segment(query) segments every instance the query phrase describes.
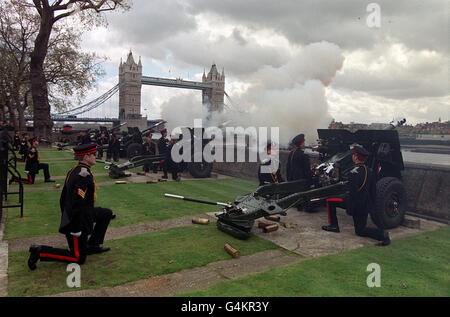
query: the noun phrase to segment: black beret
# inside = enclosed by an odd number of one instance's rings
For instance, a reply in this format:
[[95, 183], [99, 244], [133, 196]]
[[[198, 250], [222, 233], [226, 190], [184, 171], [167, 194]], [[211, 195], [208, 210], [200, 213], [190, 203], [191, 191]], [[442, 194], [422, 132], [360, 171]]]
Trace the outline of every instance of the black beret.
[[302, 143], [305, 139], [305, 138], [304, 134], [300, 134], [296, 136], [292, 139], [292, 143], [295, 144]]
[[97, 151], [97, 145], [94, 143], [90, 143], [92, 144], [83, 144], [74, 148], [73, 149], [75, 153], [76, 156], [83, 156], [89, 154], [96, 153]]

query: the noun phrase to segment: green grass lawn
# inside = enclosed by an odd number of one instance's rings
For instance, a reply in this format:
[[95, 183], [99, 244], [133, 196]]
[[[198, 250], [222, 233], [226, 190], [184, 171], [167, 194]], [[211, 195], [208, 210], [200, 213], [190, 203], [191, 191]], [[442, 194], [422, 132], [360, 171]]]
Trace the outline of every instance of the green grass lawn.
[[[161, 220], [206, 212], [219, 211], [219, 207], [182, 201], [163, 197], [164, 193], [178, 194], [187, 196], [216, 201], [233, 201], [235, 197], [249, 192], [256, 188], [257, 182], [235, 179], [224, 179], [220, 180], [211, 179], [174, 182], [169, 182], [153, 184], [133, 184], [100, 186], [98, 190], [98, 197], [96, 205], [107, 208], [111, 208], [117, 217], [109, 226], [118, 227], [144, 222]], [[24, 218], [20, 218], [19, 209], [9, 209], [6, 221], [5, 239], [10, 239], [57, 234], [61, 216], [59, 202], [61, 190], [37, 190], [37, 191], [25, 191]], [[13, 195], [9, 204], [17, 200], [17, 195]]]
[[29, 253], [25, 251], [21, 252], [9, 252], [8, 291], [8, 296], [37, 296], [90, 288], [96, 288], [119, 285], [133, 281], [205, 265], [209, 263], [232, 258], [224, 249], [224, 244], [229, 243], [239, 250], [243, 256], [278, 247], [274, 244], [254, 236], [244, 241], [235, 239], [217, 229], [214, 222], [206, 226], [202, 225], [169, 229], [110, 241], [106, 244], [112, 248], [108, 253], [89, 256], [85, 264], [81, 266], [81, 288], [71, 289], [66, 286], [66, 279], [69, 273], [65, 271], [67, 264], [55, 262], [38, 262], [36, 271], [30, 271], [26, 263]]
[[[180, 295], [180, 296], [239, 297], [265, 297], [330, 296], [450, 296], [450, 228], [446, 227], [435, 231], [412, 237], [394, 240], [390, 246], [384, 247], [371, 246], [336, 255], [332, 255], [304, 261], [290, 266], [275, 268], [263, 273], [252, 275], [232, 281], [220, 283], [203, 290]], [[366, 282], [369, 273], [366, 270], [369, 263], [378, 263], [381, 268], [381, 287], [368, 288]]]
[[[76, 165], [77, 165], [77, 161], [73, 159], [73, 155], [71, 159], [62, 159], [46, 160], [40, 157], [40, 162], [49, 164], [49, 171], [51, 176], [66, 176], [69, 170]], [[92, 167], [92, 171], [94, 174], [94, 176], [100, 174], [109, 174], [108, 170], [104, 169], [105, 164], [101, 163], [98, 163]], [[24, 179], [26, 177], [25, 172], [25, 163], [17, 162], [17, 169], [20, 174]], [[44, 176], [42, 169], [36, 177], [39, 178], [39, 177], [43, 178]]]

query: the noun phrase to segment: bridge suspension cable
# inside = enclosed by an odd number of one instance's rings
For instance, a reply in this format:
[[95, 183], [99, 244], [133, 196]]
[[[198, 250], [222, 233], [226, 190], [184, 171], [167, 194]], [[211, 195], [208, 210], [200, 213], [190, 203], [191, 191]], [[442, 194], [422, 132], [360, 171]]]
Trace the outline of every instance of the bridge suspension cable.
[[236, 112], [241, 113], [248, 113], [245, 111], [237, 109], [239, 107], [236, 107], [230, 96], [225, 92], [224, 93], [224, 94], [229, 102], [231, 104], [229, 105], [225, 103], [224, 102], [224, 106], [228, 109], [227, 110]]
[[102, 95], [93, 100], [88, 103], [83, 105], [66, 111], [60, 112], [52, 116], [56, 117], [60, 117], [72, 115], [78, 115], [87, 112], [96, 108], [103, 104], [105, 102], [113, 96], [124, 84], [124, 82], [121, 83], [116, 85], [112, 88]]

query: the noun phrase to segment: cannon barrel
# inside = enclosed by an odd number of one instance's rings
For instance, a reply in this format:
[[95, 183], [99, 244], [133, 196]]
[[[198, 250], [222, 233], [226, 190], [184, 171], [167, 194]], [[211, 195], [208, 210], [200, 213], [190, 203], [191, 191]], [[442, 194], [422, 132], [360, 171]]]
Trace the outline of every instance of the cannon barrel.
[[206, 204], [222, 206], [227, 207], [232, 207], [232, 205], [227, 203], [220, 202], [216, 202], [204, 200], [200, 200], [200, 199], [186, 197], [178, 195], [168, 194], [167, 193], [163, 195], [165, 196], [165, 197], [178, 199], [188, 201]]
[[397, 119], [390, 122], [389, 125], [383, 130], [393, 130], [397, 128], [398, 127], [402, 126], [406, 121], [405, 117], [400, 119]]
[[164, 121], [161, 121], [157, 123], [150, 126], [142, 131], [141, 134], [145, 134], [147, 132], [151, 131], [162, 124], [164, 124], [167, 122], [163, 120]]

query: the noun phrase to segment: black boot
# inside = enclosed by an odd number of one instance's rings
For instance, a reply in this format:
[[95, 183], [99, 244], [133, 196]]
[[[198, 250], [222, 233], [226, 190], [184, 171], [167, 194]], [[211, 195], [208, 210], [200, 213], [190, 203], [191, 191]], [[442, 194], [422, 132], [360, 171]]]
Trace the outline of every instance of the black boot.
[[339, 233], [340, 231], [338, 226], [336, 225], [329, 225], [327, 226], [322, 226], [322, 229], [326, 231], [335, 232]]
[[49, 178], [47, 179], [45, 179], [46, 184], [47, 183], [51, 182], [55, 182], [55, 181]]
[[384, 238], [385, 239], [378, 244], [380, 246], [386, 246], [390, 244], [391, 243], [390, 234], [389, 232], [385, 231], [383, 234]]
[[39, 255], [41, 251], [41, 246], [39, 245], [31, 245], [29, 249], [30, 255], [28, 261], [28, 266], [31, 270], [35, 270], [36, 268], [36, 264], [40, 257]]
[[87, 250], [87, 254], [90, 255], [100, 253], [106, 252], [110, 250], [110, 247], [106, 246], [102, 246], [96, 245], [98, 246], [88, 246]]

